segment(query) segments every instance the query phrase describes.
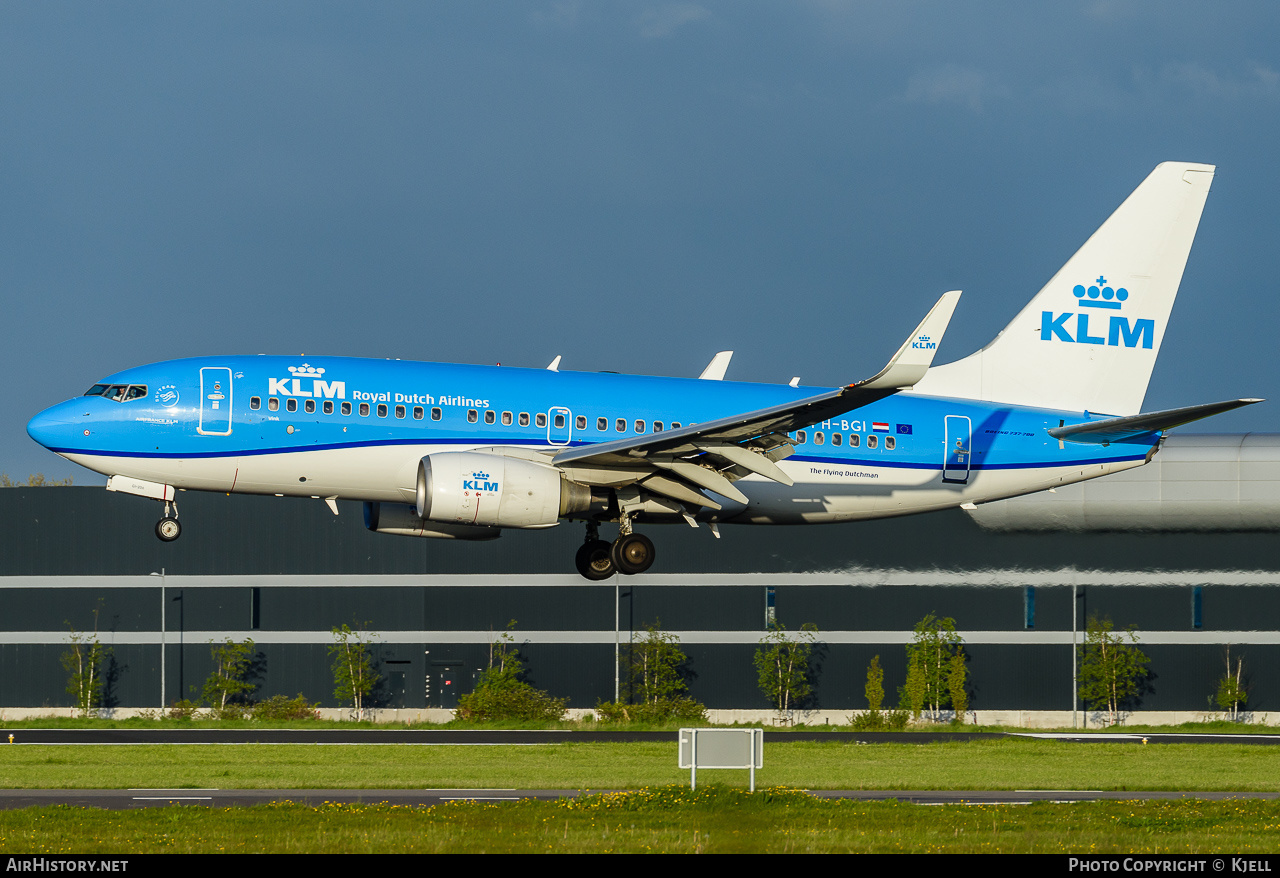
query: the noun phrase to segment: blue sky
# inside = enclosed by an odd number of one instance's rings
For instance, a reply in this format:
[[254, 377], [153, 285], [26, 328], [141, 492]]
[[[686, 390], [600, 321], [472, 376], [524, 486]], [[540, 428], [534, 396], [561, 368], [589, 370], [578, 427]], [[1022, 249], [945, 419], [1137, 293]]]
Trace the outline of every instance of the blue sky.
[[[894, 2], [342, 3], [106, 3], [0, 2], [0, 286], [6, 332], [0, 472], [100, 479], [36, 446], [23, 431], [29, 416], [124, 367], [182, 356], [224, 353], [328, 354], [541, 366], [561, 354], [564, 368], [695, 376], [718, 349], [736, 350], [730, 379], [834, 384], [873, 374], [943, 290], [966, 291], [938, 361], [960, 358], [991, 338], [1160, 160], [1203, 161], [1219, 168], [1145, 406], [1149, 410], [1242, 396], [1278, 397], [1271, 327], [1280, 324], [1276, 237], [1280, 227], [1280, 6], [1274, 3], [1066, 2], [1055, 4]], [[1280, 399], [1208, 421], [1201, 429], [1280, 431]]]

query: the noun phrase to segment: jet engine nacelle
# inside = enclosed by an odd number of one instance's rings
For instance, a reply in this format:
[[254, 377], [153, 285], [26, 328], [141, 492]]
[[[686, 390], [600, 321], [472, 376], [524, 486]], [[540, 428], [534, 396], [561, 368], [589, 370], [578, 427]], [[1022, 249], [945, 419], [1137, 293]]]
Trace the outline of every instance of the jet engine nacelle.
[[556, 467], [527, 460], [477, 452], [441, 452], [422, 457], [418, 470], [416, 499], [418, 514], [424, 519], [436, 522], [474, 526], [533, 528], [554, 526], [562, 516], [588, 509], [592, 500], [589, 487], [567, 480]]
[[412, 536], [428, 538], [479, 541], [497, 539], [503, 532], [496, 528], [430, 522], [419, 517], [414, 506], [408, 504], [365, 501], [364, 506], [364, 519], [366, 528], [377, 533]]

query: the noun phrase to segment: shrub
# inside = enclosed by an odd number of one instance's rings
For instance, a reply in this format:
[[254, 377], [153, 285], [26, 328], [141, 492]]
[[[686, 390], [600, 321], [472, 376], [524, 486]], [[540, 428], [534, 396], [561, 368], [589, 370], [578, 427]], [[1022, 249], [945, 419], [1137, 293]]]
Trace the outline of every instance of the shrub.
[[253, 705], [250, 711], [253, 721], [311, 720], [320, 718], [317, 711], [318, 704], [309, 703], [300, 692], [296, 697], [291, 699], [281, 695], [275, 695]]
[[681, 697], [637, 704], [630, 704], [622, 702], [599, 702], [596, 706], [596, 714], [601, 722], [616, 723], [706, 722], [706, 709], [703, 704], [689, 697]]

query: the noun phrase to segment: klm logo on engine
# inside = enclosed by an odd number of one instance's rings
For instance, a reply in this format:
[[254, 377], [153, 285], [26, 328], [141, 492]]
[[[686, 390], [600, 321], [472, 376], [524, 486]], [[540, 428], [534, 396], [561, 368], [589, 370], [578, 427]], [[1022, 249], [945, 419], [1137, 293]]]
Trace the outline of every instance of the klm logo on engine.
[[467, 490], [481, 492], [497, 492], [500, 490], [498, 481], [489, 481], [490, 477], [489, 474], [482, 472], [473, 472], [471, 479], [463, 479], [463, 491]]
[[326, 369], [312, 367], [305, 363], [301, 366], [293, 366], [287, 367], [293, 377], [283, 379], [269, 378], [269, 386], [268, 395], [278, 395], [298, 397], [309, 397], [333, 399], [345, 399], [345, 382], [322, 380]]
[[[1098, 311], [1120, 311], [1131, 294], [1123, 287], [1116, 289], [1106, 285], [1106, 277], [1100, 276], [1094, 284], [1089, 286], [1077, 285], [1072, 290], [1081, 311], [1057, 313], [1050, 311], [1042, 311], [1041, 340], [1114, 346], [1153, 348], [1155, 324], [1154, 319], [1140, 318], [1133, 321], [1119, 314], [1104, 315]], [[1082, 309], [1093, 309], [1091, 314]]]

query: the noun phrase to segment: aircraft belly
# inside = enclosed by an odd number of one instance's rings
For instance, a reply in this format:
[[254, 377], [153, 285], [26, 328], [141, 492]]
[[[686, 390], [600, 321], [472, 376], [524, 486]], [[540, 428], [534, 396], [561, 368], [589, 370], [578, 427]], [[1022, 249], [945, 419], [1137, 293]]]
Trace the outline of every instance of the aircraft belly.
[[796, 481], [793, 487], [753, 477], [737, 483], [751, 501], [746, 507], [721, 518], [736, 523], [771, 524], [830, 523], [897, 516], [956, 507], [965, 503], [979, 503], [1039, 491], [1097, 477], [1143, 465], [1144, 459], [1080, 465], [973, 470], [967, 483], [945, 483], [940, 470], [876, 467], [796, 462], [786, 468]]

